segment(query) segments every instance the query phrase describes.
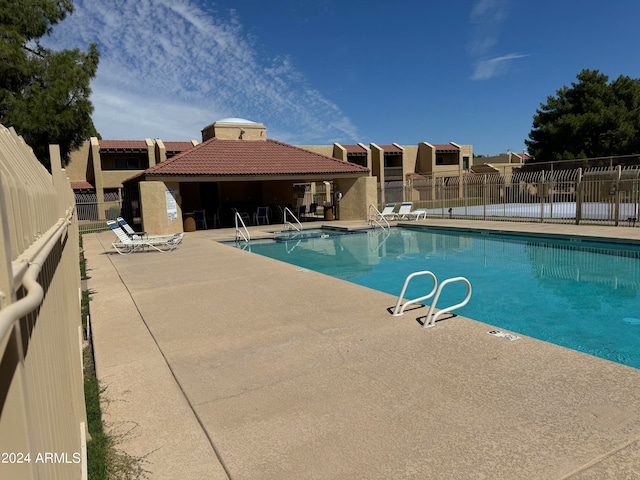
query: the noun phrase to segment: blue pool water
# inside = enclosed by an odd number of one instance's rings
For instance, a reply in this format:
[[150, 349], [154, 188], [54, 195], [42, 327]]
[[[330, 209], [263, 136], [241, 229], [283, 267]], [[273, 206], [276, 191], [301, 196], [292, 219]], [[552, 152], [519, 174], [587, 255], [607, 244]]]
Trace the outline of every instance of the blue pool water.
[[[534, 237], [424, 230], [399, 228], [386, 231], [376, 230], [365, 234], [323, 237], [276, 242], [256, 242], [249, 245], [252, 252], [294, 264], [397, 296], [407, 275], [415, 271], [431, 270], [440, 281], [450, 277], [463, 276], [469, 279], [473, 287], [473, 295], [468, 305], [455, 312], [500, 328], [523, 334], [640, 369], [640, 247], [571, 240], [553, 240]], [[442, 295], [437, 307], [443, 308], [463, 300], [466, 291], [463, 285], [452, 284]], [[424, 277], [413, 281], [405, 296], [410, 299], [424, 295], [431, 290], [431, 279]]]
[[276, 241], [290, 241], [302, 239], [317, 238], [326, 238], [331, 236], [357, 234], [362, 234], [366, 233], [365, 231], [357, 232], [348, 231], [344, 229], [334, 229], [323, 227], [325, 228], [317, 228], [298, 230], [293, 229], [289, 230], [276, 231], [272, 232], [273, 236]]

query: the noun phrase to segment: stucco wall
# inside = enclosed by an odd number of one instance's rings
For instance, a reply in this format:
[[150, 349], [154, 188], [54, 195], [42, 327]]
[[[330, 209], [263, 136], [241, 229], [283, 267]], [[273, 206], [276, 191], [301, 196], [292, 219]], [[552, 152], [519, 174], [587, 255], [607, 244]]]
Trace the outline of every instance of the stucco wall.
[[[181, 201], [179, 193], [179, 185], [175, 183], [151, 181], [145, 181], [139, 183], [142, 212], [143, 230], [149, 234], [170, 234], [183, 232]], [[166, 192], [167, 188], [174, 191], [174, 197], [176, 202], [177, 216], [175, 220], [169, 220], [167, 212], [167, 199]]]
[[413, 146], [403, 146], [404, 153], [403, 158], [403, 179], [405, 179], [407, 174], [414, 173], [416, 172], [416, 166], [418, 158], [418, 145]]
[[376, 177], [367, 176], [355, 178], [334, 180], [334, 187], [341, 192], [343, 196], [338, 206], [339, 211], [338, 214], [340, 220], [367, 220], [368, 205], [372, 204], [377, 205], [377, 181]]
[[242, 123], [215, 123], [205, 127], [202, 131], [202, 140], [203, 142], [213, 137], [226, 140], [267, 140], [267, 135], [266, 128], [263, 124], [257, 123], [246, 124]]
[[376, 144], [372, 143], [370, 145], [372, 168], [372, 175], [378, 177], [379, 182], [384, 182], [384, 153], [383, 149]]
[[299, 146], [299, 148], [326, 156], [333, 157], [334, 151], [334, 145], [302, 145], [304, 146]]
[[122, 183], [123, 181], [143, 172], [145, 170], [117, 170], [107, 171], [103, 170], [101, 175], [102, 181], [102, 187], [105, 189], [118, 188], [122, 188]]
[[80, 148], [70, 153], [70, 160], [65, 168], [65, 172], [70, 182], [79, 182], [87, 180], [87, 173], [89, 154], [89, 141], [85, 141]]

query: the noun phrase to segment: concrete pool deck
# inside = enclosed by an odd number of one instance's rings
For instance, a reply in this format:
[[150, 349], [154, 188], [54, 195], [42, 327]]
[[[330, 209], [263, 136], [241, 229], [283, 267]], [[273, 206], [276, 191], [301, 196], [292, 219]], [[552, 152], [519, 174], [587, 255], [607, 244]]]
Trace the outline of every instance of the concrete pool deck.
[[[458, 316], [440, 322], [433, 329], [422, 329], [415, 319], [424, 314], [420, 309], [395, 318], [386, 310], [395, 304], [395, 297], [217, 243], [234, 237], [233, 229], [189, 232], [178, 249], [170, 253], [149, 252], [122, 256], [112, 253], [112, 232], [84, 235], [83, 242], [92, 296], [91, 311], [97, 374], [106, 391], [105, 422], [122, 436], [120, 447], [134, 456], [143, 457], [151, 479], [242, 479], [619, 479], [640, 477], [640, 371], [527, 337], [512, 341], [486, 334], [492, 326]], [[418, 224], [583, 235], [640, 241], [640, 228], [443, 220], [425, 220]], [[251, 227], [253, 238], [275, 228]], [[330, 222], [356, 228], [357, 222]]]

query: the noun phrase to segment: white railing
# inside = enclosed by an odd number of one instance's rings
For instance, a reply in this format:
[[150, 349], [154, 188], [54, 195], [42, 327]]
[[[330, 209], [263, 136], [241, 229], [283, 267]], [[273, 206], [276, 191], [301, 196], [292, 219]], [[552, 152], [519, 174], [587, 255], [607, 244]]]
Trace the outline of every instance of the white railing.
[[[285, 207], [284, 211], [283, 220], [284, 225], [290, 230], [293, 229], [299, 231], [302, 229], [302, 225], [300, 222], [293, 213], [288, 207]], [[293, 221], [294, 219], [298, 226], [292, 223], [288, 220], [288, 216], [290, 216]]]
[[243, 239], [245, 242], [249, 242], [251, 238], [248, 230], [239, 212], [235, 212], [235, 217], [236, 241]]
[[[412, 273], [406, 278], [393, 312], [393, 316], [399, 316], [403, 314], [406, 307], [413, 304], [417, 304], [432, 297], [433, 299], [425, 319], [423, 326], [425, 328], [434, 326], [438, 317], [444, 314], [465, 306], [468, 302], [472, 293], [472, 288], [470, 283], [465, 277], [455, 277], [447, 279], [439, 284], [435, 275], [429, 271], [422, 271]], [[467, 285], [467, 294], [463, 301], [459, 303], [440, 310], [434, 314], [437, 302], [444, 287], [449, 284], [461, 282]], [[424, 296], [402, 303], [406, 290], [411, 280], [415, 277], [429, 275], [433, 281], [433, 287], [430, 293]]]
[[[376, 225], [380, 226], [383, 229], [390, 228], [390, 224], [387, 220], [377, 208], [375, 205], [371, 204], [370, 203], [368, 211], [368, 220], [369, 224], [373, 227]], [[374, 213], [371, 213], [373, 209]], [[385, 226], [386, 223], [386, 228]]]

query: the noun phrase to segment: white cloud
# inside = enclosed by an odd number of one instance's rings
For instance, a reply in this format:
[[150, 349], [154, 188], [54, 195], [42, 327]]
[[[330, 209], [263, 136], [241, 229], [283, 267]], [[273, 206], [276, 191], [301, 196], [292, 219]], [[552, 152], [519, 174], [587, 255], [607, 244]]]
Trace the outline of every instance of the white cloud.
[[470, 16], [473, 22], [490, 22], [497, 25], [506, 19], [508, 6], [506, 0], [478, 0], [473, 6]]
[[226, 15], [203, 9], [191, 0], [75, 0], [75, 13], [54, 29], [54, 34], [46, 43], [53, 48], [85, 48], [91, 42], [98, 42], [101, 58], [97, 76], [93, 83], [94, 124], [104, 138], [133, 138], [160, 137], [166, 140], [198, 138], [203, 127], [220, 118], [227, 116], [241, 117], [264, 123], [271, 131], [283, 132], [294, 143], [325, 143], [335, 141], [353, 141], [357, 136], [356, 128], [338, 107], [311, 86], [288, 57], [264, 58], [258, 55], [256, 47], [233, 12]]
[[510, 54], [501, 56], [479, 61], [476, 65], [472, 76], [472, 80], [487, 80], [504, 72], [508, 67], [509, 62], [516, 59], [527, 57], [529, 55], [519, 54]]
[[487, 80], [506, 72], [511, 61], [529, 55], [511, 53], [509, 54], [496, 56], [493, 52], [498, 45], [501, 26], [506, 20], [508, 16], [509, 0], [477, 0], [472, 7], [469, 18], [472, 25], [471, 36], [468, 46], [468, 50], [473, 66], [472, 80]]

